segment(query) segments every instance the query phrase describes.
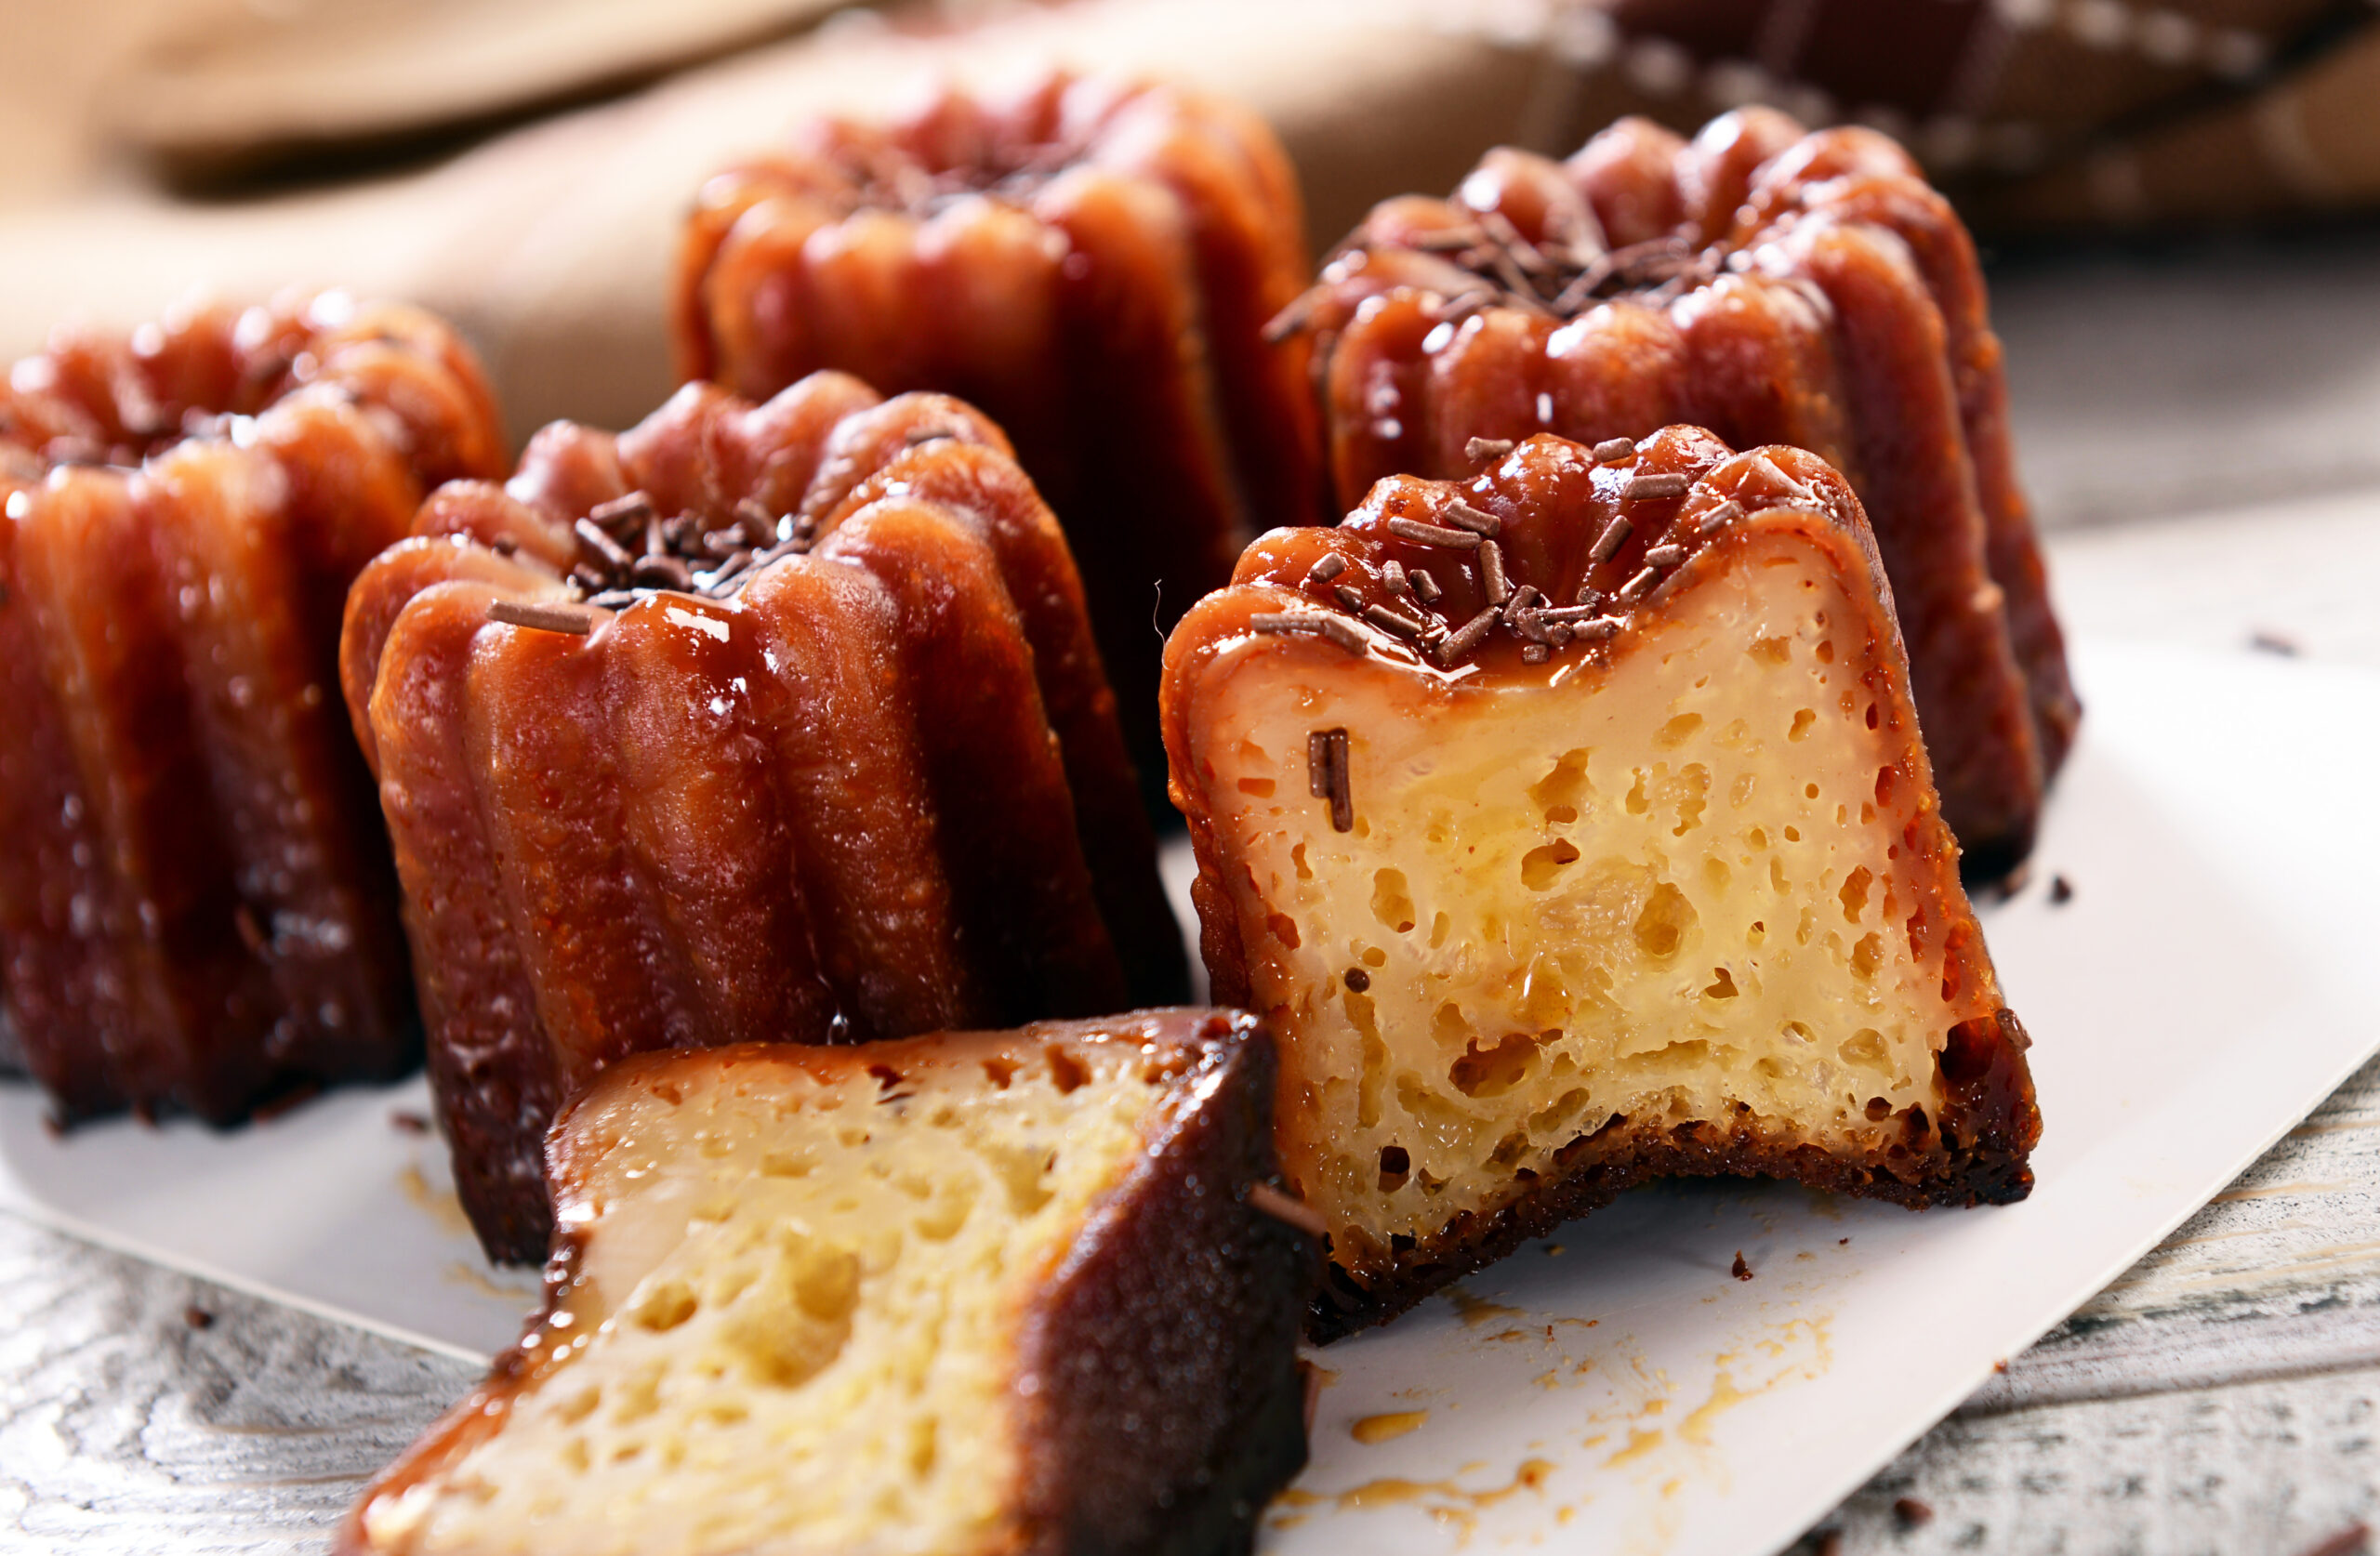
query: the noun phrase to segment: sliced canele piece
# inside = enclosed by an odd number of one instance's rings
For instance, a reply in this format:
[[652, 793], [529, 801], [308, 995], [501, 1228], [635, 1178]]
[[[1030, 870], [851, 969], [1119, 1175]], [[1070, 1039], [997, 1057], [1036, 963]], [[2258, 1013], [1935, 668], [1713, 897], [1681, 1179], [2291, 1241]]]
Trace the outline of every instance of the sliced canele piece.
[[559, 1119], [546, 1151], [559, 1221], [545, 1307], [491, 1376], [365, 1492], [337, 1542], [348, 1556], [481, 1556], [532, 1549], [694, 1556], [757, 1551], [920, 1551], [943, 1556], [1247, 1551], [1259, 1512], [1305, 1459], [1296, 1336], [1314, 1272], [1313, 1242], [1271, 1215], [1273, 1048], [1260, 1023], [1236, 1013], [1176, 1009], [1001, 1033], [945, 1034], [853, 1049], [753, 1045], [641, 1057], [611, 1070]]
[[988, 419], [939, 395], [881, 400], [852, 378], [819, 374], [760, 406], [698, 384], [619, 437], [562, 423], [538, 434], [511, 485], [451, 484], [422, 508], [414, 534], [369, 567], [350, 600], [344, 670], [350, 705], [383, 786], [430, 1035], [430, 1068], [465, 1204], [492, 1255], [541, 1258], [549, 1224], [538, 1143], [556, 1109], [605, 1065], [641, 1050], [742, 1041], [857, 1039], [1108, 1010], [1180, 996], [1186, 969], [1064, 537]]
[[1170, 640], [1164, 706], [1174, 790], [1197, 847], [1204, 953], [1216, 998], [1263, 1013], [1284, 1048], [1278, 1127], [1285, 1174], [1329, 1224], [1333, 1268], [1314, 1325], [1325, 1336], [1377, 1320], [1637, 1180], [1660, 1174], [1766, 1174], [1916, 1206], [2020, 1199], [2038, 1127], [2020, 1026], [2003, 1006], [1940, 815], [1883, 571], [1851, 489], [1816, 455], [1778, 446], [1736, 454], [1698, 428], [1593, 450], [1540, 434], [1463, 483], [1389, 479], [1340, 528], [1275, 531], [1243, 556], [1235, 586], [1197, 607]]

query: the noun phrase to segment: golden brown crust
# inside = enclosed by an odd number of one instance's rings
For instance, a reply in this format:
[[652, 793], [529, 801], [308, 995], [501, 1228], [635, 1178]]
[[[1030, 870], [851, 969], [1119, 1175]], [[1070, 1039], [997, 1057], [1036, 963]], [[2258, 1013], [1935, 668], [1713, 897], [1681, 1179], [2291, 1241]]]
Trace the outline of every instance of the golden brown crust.
[[[994, 424], [959, 401], [919, 393], [883, 400], [847, 376], [820, 373], [758, 406], [710, 385], [689, 385], [643, 424], [617, 437], [563, 424], [540, 432], [508, 487], [457, 482], [423, 505], [412, 537], [368, 568], [349, 599], [343, 683], [384, 788], [419, 969], [433, 1079], [468, 1207], [492, 1255], [538, 1258], [547, 1222], [535, 1154], [551, 1110], [603, 1067], [637, 1051], [762, 1039], [818, 1042], [1080, 1013], [1180, 996], [1183, 961], [1066, 544]], [[584, 533], [607, 521], [652, 564], [682, 567], [681, 588], [631, 586]], [[583, 634], [491, 621], [497, 604], [562, 609]]]
[[1977, 875], [2002, 874], [2029, 851], [2043, 788], [2069, 747], [2079, 713], [2008, 440], [2004, 377], [1973, 247], [1963, 225], [1897, 145], [1856, 127], [1808, 134], [1774, 110], [1749, 109], [1714, 120], [1690, 144], [1638, 120], [1612, 125], [1564, 165], [1507, 149], [1490, 152], [1452, 200], [1385, 202], [1350, 239], [1307, 299], [1330, 469], [1343, 508], [1391, 473], [1450, 480], [1474, 469], [1469, 440], [1522, 438], [1541, 429], [1588, 443], [1684, 421], [1706, 426], [1737, 445], [1782, 442], [1817, 452], [1842, 468], [1860, 494], [1895, 584], [1946, 810]]
[[707, 185], [680, 245], [674, 316], [681, 371], [760, 398], [821, 368], [852, 372], [889, 391], [934, 389], [981, 405], [1015, 438], [1019, 458], [1062, 520], [1089, 587], [1093, 621], [1144, 764], [1155, 765], [1150, 703], [1158, 664], [1150, 610], [1167, 626], [1197, 597], [1225, 581], [1236, 552], [1257, 529], [1308, 521], [1322, 484], [1303, 342], [1268, 345], [1262, 329], [1304, 285], [1307, 265], [1294, 176], [1270, 130], [1237, 106], [1179, 87], [1054, 74], [997, 100], [950, 90], [887, 126], [832, 120], [809, 126], [791, 152], [724, 172]]
[[[1835, 554], [1846, 579], [1871, 600], [1866, 643], [1849, 662], [1870, 664], [1887, 734], [1903, 744], [1889, 782], [1915, 800], [1888, 872], [1914, 952], [1941, 956], [1945, 996], [1998, 1012], [1954, 1026], [1937, 1060], [1936, 1117], [1915, 1109], [1884, 1123], [1890, 1135], [1828, 1152], [1747, 1115], [1726, 1124], [1620, 1117], [1586, 1128], [1548, 1175], [1488, 1214], [1461, 1214], [1433, 1236], [1355, 1268], [1340, 1249], [1309, 1326], [1322, 1339], [1393, 1316], [1432, 1291], [1646, 1178], [1677, 1172], [1771, 1175], [1914, 1206], [2019, 1200], [2031, 1186], [2027, 1156], [2040, 1131], [2021, 1026], [1999, 1003], [1995, 975], [1955, 869], [1958, 851], [1933, 799], [1931, 762], [1905, 717], [1907, 661], [1883, 560], [1850, 485], [1814, 454], [1778, 446], [1735, 453], [1700, 428], [1669, 428], [1608, 458], [1542, 433], [1497, 456], [1466, 483], [1386, 478], [1339, 528], [1276, 530], [1249, 547], [1231, 587], [1199, 603], [1170, 639], [1162, 704], [1175, 803], [1183, 810], [1200, 866], [1193, 890], [1213, 997], [1262, 1008], [1233, 885], [1236, 864], [1216, 825], [1212, 773], [1197, 767], [1199, 692], [1215, 659], [1263, 633], [1308, 659], [1301, 674], [1325, 680], [1355, 656], [1408, 667], [1418, 678], [1444, 672], [1537, 681], [1574, 663], [1590, 673], [1616, 663], [1659, 616], [1664, 596], [1722, 568], [1756, 536], [1785, 526]], [[1513, 601], [1538, 590], [1535, 624], [1517, 607], [1489, 608], [1488, 574], [1501, 571]], [[1485, 612], [1496, 624], [1469, 646], [1454, 635]], [[1549, 622], [1574, 627], [1576, 640], [1547, 642]], [[1427, 570], [1435, 599], [1417, 599], [1416, 573]], [[1617, 546], [1597, 547], [1618, 520], [1625, 523]], [[1492, 525], [1493, 535], [1474, 547], [1463, 537]], [[1633, 602], [1622, 591], [1647, 580]]]
[[[799, 1069], [831, 1083], [864, 1068], [881, 1076], [1017, 1055], [1034, 1062], [1054, 1045], [1130, 1043], [1163, 1059], [1171, 1097], [1152, 1120], [1144, 1157], [1091, 1211], [1068, 1254], [1027, 1300], [1010, 1421], [975, 1427], [1012, 1432], [1024, 1452], [1000, 1556], [1083, 1556], [1123, 1550], [1208, 1556], [1249, 1550], [1262, 1508], [1304, 1464], [1303, 1389], [1294, 1346], [1316, 1264], [1312, 1241], [1248, 1204], [1249, 1186], [1277, 1181], [1269, 1121], [1276, 1060], [1263, 1023], [1240, 1012], [1176, 1008], [1001, 1033], [943, 1033], [854, 1049], [756, 1045], [631, 1058], [604, 1075], [601, 1094], [667, 1085], [689, 1071]], [[511, 1402], [549, 1364], [542, 1350], [581, 1259], [576, 1237], [557, 1235], [546, 1268], [546, 1306], [525, 1323], [522, 1342], [496, 1360], [488, 1381], [453, 1407], [366, 1489], [337, 1536], [334, 1549], [354, 1556], [373, 1551], [363, 1516], [375, 1501], [434, 1479], [502, 1428]], [[554, 1199], [565, 1207], [582, 1193], [591, 1144], [572, 1134], [573, 1114], [601, 1101], [591, 1094], [557, 1118], [546, 1158]]]
[[358, 569], [397, 536], [430, 482], [494, 472], [502, 441], [488, 391], [466, 349], [444, 324], [414, 310], [322, 294], [248, 310], [195, 309], [125, 335], [64, 330], [0, 387], [0, 491], [9, 502], [0, 538], [0, 626], [12, 748], [0, 762], [0, 945], [7, 947], [7, 994], [31, 1066], [69, 1118], [122, 1107], [179, 1108], [229, 1123], [272, 1089], [400, 1074], [416, 1051], [393, 880], [369, 777], [332, 700], [342, 600]]

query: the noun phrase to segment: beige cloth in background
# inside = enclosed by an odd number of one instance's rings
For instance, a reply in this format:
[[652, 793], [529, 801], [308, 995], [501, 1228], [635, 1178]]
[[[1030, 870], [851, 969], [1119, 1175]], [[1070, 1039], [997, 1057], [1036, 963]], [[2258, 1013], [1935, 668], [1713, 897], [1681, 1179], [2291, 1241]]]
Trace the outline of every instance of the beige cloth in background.
[[[118, 175], [84, 192], [0, 211], [0, 353], [32, 349], [60, 318], [136, 322], [196, 291], [245, 300], [290, 284], [337, 285], [417, 300], [456, 319], [485, 355], [517, 440], [557, 415], [626, 426], [672, 387], [663, 303], [677, 227], [705, 176], [819, 111], [878, 112], [937, 74], [988, 79], [1048, 63], [1164, 74], [1240, 96], [1276, 125], [1304, 178], [1317, 251], [1387, 193], [1448, 189], [1486, 146], [1506, 141], [1560, 153], [1621, 112], [1646, 112], [1685, 128], [1741, 101], [1772, 100], [1817, 123], [1858, 117], [1900, 133], [1975, 209], [2026, 227], [2281, 213], [2380, 205], [2380, 17], [2362, 0], [1080, 0], [1048, 7], [947, 0], [902, 10], [904, 32], [853, 10], [806, 34], [692, 69], [619, 99], [567, 111], [488, 138], [428, 170], [254, 197], [177, 197], [153, 180]], [[474, 113], [499, 106], [497, 51], [481, 59]], [[380, 135], [403, 122], [384, 99], [355, 122]], [[568, 85], [550, 72], [523, 78], [532, 96]], [[425, 124], [456, 95], [424, 92]], [[258, 109], [259, 138], [291, 122]]]
[[1236, 93], [1258, 106], [1283, 134], [1313, 190], [1316, 226], [1343, 231], [1377, 192], [1449, 185], [1485, 145], [1512, 137], [1541, 67], [1537, 54], [1419, 20], [1435, 7], [1314, 0], [1084, 0], [1063, 8], [1028, 11], [957, 34], [918, 37], [848, 26], [706, 66], [630, 97], [511, 131], [424, 173], [242, 203], [176, 201], [143, 189], [0, 213], [0, 351], [30, 349], [60, 317], [127, 323], [149, 317], [196, 288], [233, 299], [264, 296], [282, 284], [345, 284], [363, 293], [405, 297], [453, 317], [485, 355], [516, 439], [557, 415], [626, 426], [653, 407], [672, 386], [664, 321], [665, 289], [678, 227], [703, 178], [733, 157], [774, 144], [799, 117], [824, 111], [877, 112], [940, 74], [990, 80], [1059, 59], [1083, 68], [1154, 72]]

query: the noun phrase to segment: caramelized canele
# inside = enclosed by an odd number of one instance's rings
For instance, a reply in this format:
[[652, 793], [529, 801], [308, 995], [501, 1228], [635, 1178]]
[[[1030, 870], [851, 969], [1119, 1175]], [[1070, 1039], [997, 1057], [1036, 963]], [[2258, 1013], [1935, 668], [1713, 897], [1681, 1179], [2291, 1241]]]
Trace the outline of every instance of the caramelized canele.
[[1144, 762], [1157, 766], [1153, 711], [1160, 628], [1228, 577], [1234, 557], [1255, 532], [1310, 520], [1321, 486], [1315, 410], [1303, 389], [1304, 344], [1266, 345], [1262, 326], [1305, 285], [1308, 265], [1294, 174], [1271, 131], [1237, 104], [1177, 86], [1077, 78], [1061, 71], [997, 99], [949, 90], [881, 127], [839, 120], [809, 125], [789, 152], [726, 171], [707, 184], [681, 246], [675, 325], [682, 371], [760, 398], [819, 368], [850, 371], [887, 390], [946, 391], [980, 406], [1004, 428], [1065, 529], [1089, 587], [1094, 626]]
[[1856, 496], [1819, 458], [1779, 446], [1736, 454], [1700, 429], [1671, 428], [1633, 448], [1531, 437], [1465, 483], [1390, 478], [1339, 528], [1275, 531], [1243, 556], [1235, 585], [1196, 607], [1170, 641], [1163, 706], [1174, 788], [1198, 854], [1196, 895], [1215, 998], [1262, 1013], [1283, 1046], [1277, 1127], [1286, 1178], [1329, 1225], [1332, 1272], [1313, 1325], [1324, 1337], [1380, 1318], [1646, 1176], [1762, 1173], [1918, 1206], [2021, 1198], [2037, 1127], [2020, 1026], [2003, 1006], [1941, 821], [1886, 587]]
[[1739, 446], [1778, 442], [1816, 452], [1842, 469], [1862, 499], [1893, 587], [1947, 818], [1965, 849], [1970, 874], [2002, 874], [2029, 851], [2043, 791], [2065, 756], [2079, 715], [2030, 519], [2014, 470], [2003, 365], [1973, 245], [1962, 223], [1896, 143], [1860, 127], [1808, 133], [1778, 112], [1752, 108], [1714, 120], [1690, 144], [1641, 119], [1620, 120], [1564, 164], [1507, 148], [1490, 152], [1450, 199], [1399, 198], [1378, 205], [1286, 321], [1309, 326], [1339, 508], [1351, 508], [1382, 476], [1462, 479], [1481, 467], [1472, 441], [1521, 439], [1543, 430], [1585, 443], [1646, 435], [1669, 422], [1700, 424]]
[[340, 1550], [405, 1556], [547, 1550], [643, 1556], [810, 1551], [910, 1551], [959, 1556], [1246, 1552], [1261, 1509], [1304, 1461], [1296, 1333], [1314, 1270], [1312, 1241], [1259, 1208], [1271, 1179], [1272, 1045], [1250, 1017], [1215, 1011], [1170, 1010], [840, 1049], [759, 1045], [639, 1058], [610, 1071], [558, 1121], [547, 1151], [560, 1223], [544, 1311], [492, 1374], [367, 1491], [341, 1535]]
[[466, 1207], [493, 1256], [541, 1258], [549, 1224], [538, 1143], [555, 1110], [609, 1062], [646, 1049], [752, 1040], [833, 1041], [1104, 1011], [1181, 996], [1183, 959], [1065, 541], [993, 423], [959, 402], [921, 393], [883, 400], [853, 377], [820, 373], [758, 406], [708, 385], [689, 385], [641, 426], [618, 436], [561, 422], [537, 434], [509, 485], [451, 483], [423, 506], [409, 538], [366, 568], [349, 599], [343, 667], [349, 705], [383, 788], [430, 1040], [430, 1067]]
[[125, 335], [66, 329], [0, 384], [0, 946], [7, 1001], [27, 1063], [68, 1118], [119, 1109], [180, 1109], [229, 1123], [270, 1093], [403, 1072], [417, 1050], [388, 850], [367, 775], [337, 703], [340, 607], [356, 571], [403, 533], [424, 493], [440, 481], [499, 470], [502, 435], [478, 365], [449, 328], [422, 311], [327, 293], [251, 309], [193, 308]]

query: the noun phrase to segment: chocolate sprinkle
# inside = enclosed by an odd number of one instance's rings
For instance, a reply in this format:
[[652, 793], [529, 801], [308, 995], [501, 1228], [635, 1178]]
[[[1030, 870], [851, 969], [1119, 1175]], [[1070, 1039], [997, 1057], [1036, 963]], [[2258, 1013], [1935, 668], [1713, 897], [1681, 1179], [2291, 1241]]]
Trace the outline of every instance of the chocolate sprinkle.
[[1308, 750], [1309, 789], [1311, 796], [1329, 799], [1332, 829], [1343, 833], [1353, 830], [1353, 815], [1349, 769], [1349, 735], [1344, 728], [1310, 732]]
[[1484, 460], [1501, 457], [1510, 453], [1514, 446], [1514, 440], [1473, 437], [1466, 442], [1465, 457], [1474, 463]]
[[1424, 604], [1434, 604], [1443, 597], [1443, 590], [1430, 573], [1424, 569], [1415, 568], [1409, 574], [1410, 582], [1418, 599]]
[[1435, 621], [1427, 621], [1408, 616], [1387, 606], [1375, 602], [1364, 606], [1359, 613], [1363, 618], [1384, 629], [1400, 635], [1417, 639], [1434, 636], [1433, 627], [1444, 631]]
[[584, 636], [591, 632], [596, 619], [592, 611], [572, 604], [496, 600], [490, 602], [487, 608], [488, 619], [507, 625], [568, 635]]
[[1546, 644], [1531, 642], [1525, 645], [1520, 653], [1523, 663], [1533, 665], [1545, 663], [1550, 656], [1550, 651]]
[[1623, 606], [1634, 606], [1658, 580], [1658, 569], [1646, 567], [1625, 583], [1615, 597], [1618, 603]]
[[1744, 516], [1745, 510], [1739, 502], [1730, 499], [1705, 512], [1699, 522], [1699, 532], [1706, 536]]
[[1681, 545], [1672, 543], [1651, 547], [1645, 554], [1645, 560], [1650, 564], [1661, 567], [1673, 567], [1683, 561], [1686, 555], [1686, 548]]
[[1343, 609], [1354, 614], [1362, 614], [1366, 602], [1361, 593], [1352, 586], [1342, 584], [1335, 587], [1332, 590], [1333, 597]]
[[1346, 560], [1342, 555], [1334, 552], [1327, 554], [1314, 564], [1307, 576], [1316, 583], [1328, 583], [1343, 573], [1347, 565]]
[[1498, 607], [1489, 606], [1440, 641], [1437, 648], [1437, 658], [1442, 666], [1450, 667], [1476, 649], [1501, 619]]
[[637, 558], [630, 566], [630, 581], [638, 587], [683, 591], [691, 588], [693, 582], [692, 574], [684, 562], [674, 557], [649, 552], [644, 556]]
[[1624, 514], [1614, 518], [1594, 543], [1589, 553], [1591, 561], [1599, 563], [1608, 560], [1624, 543], [1633, 527], [1632, 522]]
[[1667, 498], [1682, 495], [1691, 484], [1690, 478], [1683, 472], [1639, 474], [1633, 478], [1622, 493], [1625, 497], [1635, 500]]
[[1491, 541], [1481, 544], [1479, 554], [1480, 574], [1485, 598], [1490, 605], [1501, 606], [1506, 602], [1511, 593], [1501, 547]]
[[1593, 445], [1590, 453], [1598, 463], [1609, 463], [1625, 458], [1634, 454], [1637, 446], [1633, 440], [1622, 437], [1603, 441]]
[[1391, 534], [1416, 544], [1445, 548], [1468, 549], [1479, 547], [1482, 543], [1481, 535], [1466, 530], [1442, 527], [1401, 518], [1391, 518], [1384, 526]]
[[575, 521], [573, 528], [581, 551], [589, 561], [616, 572], [629, 568], [636, 559], [589, 517]]
[[1327, 1225], [1319, 1215], [1305, 1204], [1263, 1182], [1252, 1182], [1247, 1191], [1246, 1201], [1250, 1207], [1282, 1222], [1317, 1240], [1327, 1238]]
[[1442, 514], [1448, 523], [1488, 537], [1497, 536], [1501, 527], [1501, 521], [1495, 516], [1457, 500]]
[[1248, 619], [1250, 629], [1261, 634], [1314, 636], [1325, 639], [1352, 653], [1363, 654], [1368, 646], [1360, 632], [1338, 616], [1305, 613], [1255, 613]]
[[596, 506], [588, 513], [588, 518], [607, 532], [641, 525], [655, 511], [648, 495], [640, 489]]

